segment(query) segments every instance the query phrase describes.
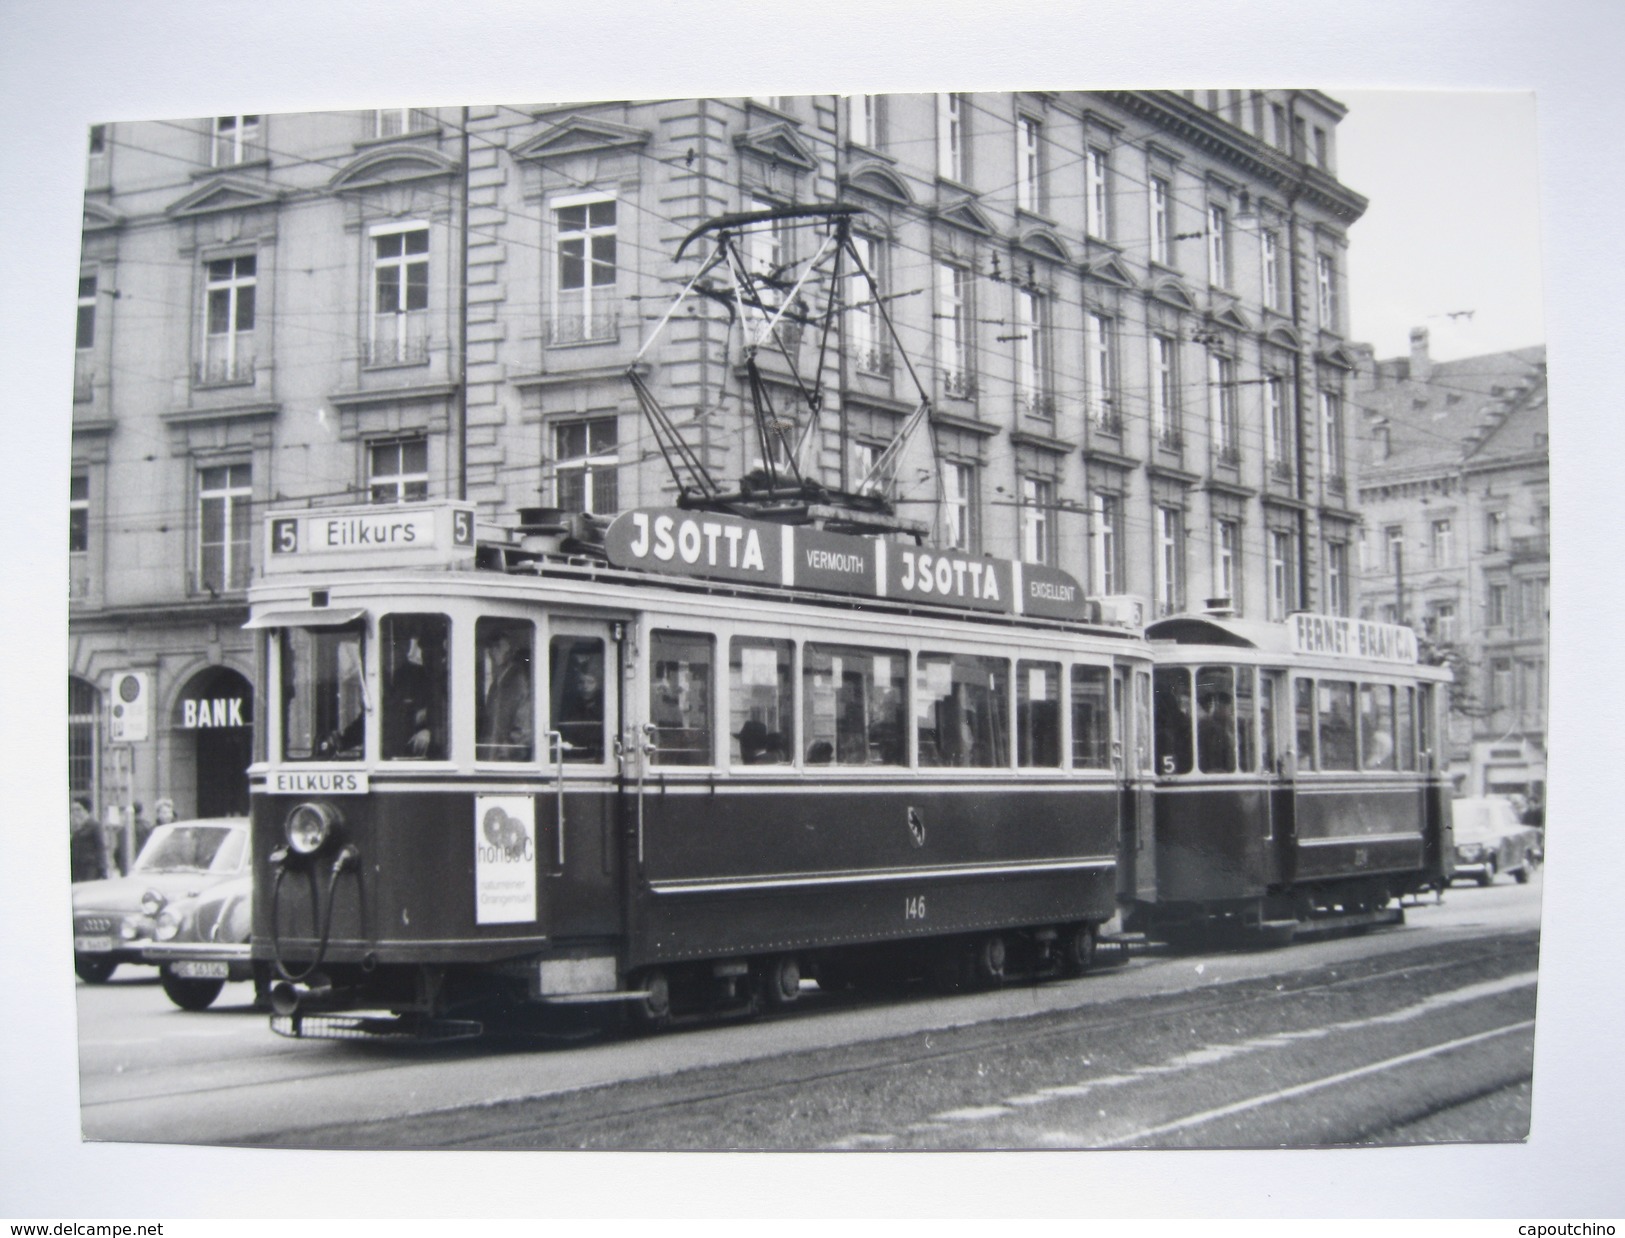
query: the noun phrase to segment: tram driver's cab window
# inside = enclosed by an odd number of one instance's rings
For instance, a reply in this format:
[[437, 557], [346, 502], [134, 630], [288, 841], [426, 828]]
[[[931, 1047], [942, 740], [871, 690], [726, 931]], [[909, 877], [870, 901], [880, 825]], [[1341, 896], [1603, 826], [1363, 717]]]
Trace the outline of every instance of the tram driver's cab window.
[[710, 765], [713, 761], [711, 683], [713, 656], [712, 638], [707, 635], [660, 631], [652, 633], [651, 647], [650, 720], [654, 727], [655, 750], [651, 759], [655, 765], [682, 766]]
[[921, 767], [999, 768], [1010, 765], [1007, 721], [1009, 665], [1005, 660], [960, 654], [920, 654], [916, 679], [916, 717]]
[[444, 760], [449, 750], [447, 693], [448, 681], [449, 621], [445, 615], [395, 614], [385, 616], [379, 624], [382, 685], [381, 757], [386, 760]]
[[808, 643], [803, 648], [802, 735], [805, 762], [812, 765], [903, 765], [907, 763], [905, 720], [908, 655], [902, 651], [885, 651]]
[[1318, 716], [1317, 720], [1319, 769], [1329, 771], [1352, 771], [1356, 768], [1355, 709], [1355, 683], [1340, 681], [1319, 681], [1317, 685], [1318, 695]]
[[528, 762], [534, 760], [533, 627], [528, 621], [481, 617], [476, 624], [476, 760], [498, 762]]
[[605, 642], [596, 637], [560, 635], [552, 637], [549, 648], [549, 728], [560, 735], [563, 760], [568, 763], [600, 764], [605, 758], [605, 720], [606, 665]]
[[1162, 775], [1184, 774], [1190, 772], [1193, 766], [1191, 675], [1187, 668], [1165, 667], [1154, 670], [1155, 757], [1157, 774]]
[[295, 628], [282, 630], [280, 655], [281, 669], [283, 757], [288, 760], [350, 761], [361, 759], [369, 704], [363, 670], [364, 633], [358, 628]]
[[734, 637], [730, 645], [729, 682], [731, 765], [776, 765], [790, 762], [793, 742], [792, 643], [786, 640]]
[[1235, 671], [1233, 667], [1203, 667], [1198, 670], [1196, 680], [1198, 769], [1204, 773], [1233, 773], [1236, 769]]

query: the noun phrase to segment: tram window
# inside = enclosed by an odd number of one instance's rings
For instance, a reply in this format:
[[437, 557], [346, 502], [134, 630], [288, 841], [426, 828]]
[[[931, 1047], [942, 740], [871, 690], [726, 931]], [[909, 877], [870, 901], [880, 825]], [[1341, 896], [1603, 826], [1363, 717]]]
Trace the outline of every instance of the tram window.
[[476, 758], [481, 761], [526, 762], [534, 760], [534, 697], [533, 626], [527, 621], [485, 617], [476, 622], [475, 716]]
[[1234, 669], [1230, 667], [1206, 667], [1199, 668], [1197, 675], [1196, 698], [1199, 711], [1197, 725], [1198, 766], [1203, 773], [1233, 773], [1236, 768], [1236, 733]]
[[1399, 768], [1408, 771], [1414, 771], [1416, 767], [1414, 713], [1415, 707], [1415, 688], [1408, 686], [1400, 690], [1396, 715]]
[[685, 766], [711, 765], [713, 761], [712, 730], [712, 692], [713, 638], [708, 635], [658, 630], [652, 634], [650, 658], [653, 669], [651, 682], [650, 718], [655, 728], [656, 749], [652, 759], [654, 765]]
[[1388, 685], [1360, 684], [1360, 747], [1362, 768], [1368, 770], [1393, 770], [1397, 768], [1394, 735], [1394, 689]]
[[1134, 742], [1136, 757], [1136, 767], [1143, 772], [1151, 772], [1153, 768], [1152, 735], [1152, 695], [1150, 675], [1144, 672], [1135, 672]]
[[572, 763], [601, 763], [605, 756], [605, 650], [603, 641], [596, 637], [557, 635], [549, 643], [549, 727], [561, 736], [563, 760]]
[[1061, 764], [1060, 670], [1059, 664], [1020, 661], [1017, 668], [1017, 764], [1022, 767], [1058, 768]]
[[1335, 681], [1318, 681], [1318, 722], [1319, 766], [1320, 770], [1352, 770], [1356, 769], [1355, 730], [1355, 686], [1353, 682]]
[[1157, 747], [1157, 774], [1187, 774], [1191, 772], [1191, 673], [1182, 666], [1157, 667], [1154, 709], [1156, 713]]
[[907, 759], [904, 729], [907, 653], [813, 644], [803, 646], [803, 689], [802, 714], [806, 761], [811, 764], [876, 765], [906, 765]]
[[1297, 752], [1297, 765], [1300, 770], [1316, 769], [1314, 680], [1306, 678], [1297, 678], [1295, 682], [1295, 732]]
[[448, 752], [448, 664], [450, 621], [446, 616], [430, 614], [390, 614], [380, 621], [380, 662], [383, 669], [381, 757], [385, 759], [445, 759]]
[[1255, 685], [1256, 673], [1253, 667], [1236, 667], [1235, 674], [1236, 763], [1239, 772], [1254, 772], [1258, 769], [1255, 747]]
[[748, 765], [788, 763], [794, 740], [792, 680], [793, 648], [791, 641], [736, 637], [730, 643], [729, 690], [730, 705], [731, 763]]
[[1259, 726], [1262, 769], [1273, 773], [1277, 768], [1276, 735], [1276, 677], [1265, 671], [1259, 678]]
[[1072, 759], [1074, 768], [1102, 769], [1111, 767], [1111, 744], [1110, 721], [1107, 709], [1107, 686], [1110, 671], [1104, 667], [1074, 665], [1071, 670]]
[[1434, 751], [1433, 737], [1435, 724], [1435, 693], [1431, 684], [1421, 684], [1418, 691], [1417, 730], [1417, 742], [1418, 752], [1426, 758], [1432, 758]]
[[1009, 663], [1003, 659], [967, 655], [921, 653], [916, 674], [916, 728], [922, 766], [977, 768], [1008, 767], [1009, 761], [1007, 714]]
[[281, 661], [283, 724], [283, 758], [290, 760], [360, 760], [368, 704], [363, 675], [363, 633], [358, 629], [323, 629], [289, 628], [282, 631]]

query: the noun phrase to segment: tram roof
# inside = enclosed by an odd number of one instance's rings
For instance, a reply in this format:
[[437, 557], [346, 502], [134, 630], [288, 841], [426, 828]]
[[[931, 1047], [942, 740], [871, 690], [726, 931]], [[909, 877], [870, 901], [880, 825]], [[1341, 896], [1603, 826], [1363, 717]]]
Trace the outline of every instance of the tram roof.
[[1260, 620], [1211, 615], [1178, 615], [1154, 621], [1146, 626], [1145, 635], [1148, 640], [1170, 641], [1179, 644], [1230, 646], [1284, 655], [1293, 651], [1286, 625]]

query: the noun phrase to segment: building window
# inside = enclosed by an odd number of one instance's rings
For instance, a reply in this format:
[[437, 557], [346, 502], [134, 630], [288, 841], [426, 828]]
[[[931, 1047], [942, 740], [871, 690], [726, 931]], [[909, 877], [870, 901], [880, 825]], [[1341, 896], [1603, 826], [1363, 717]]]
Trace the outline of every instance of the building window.
[[1175, 369], [1175, 342], [1171, 336], [1156, 334], [1151, 338], [1151, 386], [1150, 390], [1152, 431], [1157, 443], [1175, 450], [1182, 445], [1178, 424], [1177, 387]]
[[1296, 560], [1295, 535], [1289, 531], [1273, 530], [1269, 533], [1270, 577], [1269, 619], [1282, 622], [1296, 607]]
[[249, 582], [252, 533], [252, 502], [251, 467], [246, 464], [200, 468], [198, 475], [198, 588], [212, 594], [246, 588]]
[[89, 164], [88, 182], [94, 183], [101, 179], [101, 174], [105, 174], [105, 169], [108, 146], [106, 125], [90, 125], [89, 130], [87, 153]]
[[977, 502], [976, 471], [971, 463], [949, 462], [942, 465], [944, 536], [947, 546], [953, 549], [970, 552], [975, 550], [977, 538], [976, 522]]
[[554, 432], [556, 505], [565, 511], [606, 515], [618, 511], [618, 421], [613, 416], [557, 425]]
[[1331, 254], [1319, 253], [1316, 258], [1317, 298], [1320, 325], [1323, 330], [1338, 331], [1338, 311], [1335, 260]]
[[1216, 595], [1229, 600], [1233, 608], [1239, 609], [1238, 591], [1240, 578], [1238, 567], [1240, 548], [1240, 524], [1234, 520], [1222, 519], [1215, 522], [1214, 548], [1215, 552], [1214, 583]]
[[1240, 462], [1240, 434], [1234, 361], [1225, 355], [1209, 353], [1209, 406], [1211, 422], [1211, 432], [1218, 462], [1223, 465], [1234, 466]]
[[1328, 131], [1322, 127], [1316, 126], [1313, 131], [1314, 135], [1315, 159], [1317, 166], [1324, 170], [1330, 170], [1330, 144]]
[[1286, 108], [1280, 104], [1270, 104], [1270, 111], [1272, 122], [1272, 142], [1278, 149], [1290, 151], [1290, 132], [1287, 121]]
[[1270, 375], [1264, 379], [1264, 397], [1268, 439], [1270, 474], [1280, 480], [1290, 480], [1295, 474], [1295, 445], [1292, 422], [1288, 410], [1285, 379], [1278, 375]]
[[1333, 392], [1320, 392], [1320, 398], [1324, 436], [1325, 468], [1329, 488], [1340, 493], [1345, 489], [1346, 460], [1344, 445], [1345, 439], [1342, 398]]
[[1403, 570], [1404, 535], [1402, 526], [1390, 526], [1385, 529], [1385, 567], [1388, 572], [1397, 573]]
[[1037, 292], [1021, 289], [1016, 291], [1016, 373], [1018, 406], [1025, 414], [1053, 418], [1054, 410], [1053, 400], [1048, 391], [1048, 353], [1045, 299]]
[[1169, 181], [1163, 178], [1152, 176], [1149, 183], [1150, 239], [1150, 260], [1166, 266], [1171, 264], [1170, 252], [1171, 228], [1171, 194]]
[[379, 109], [374, 112], [374, 137], [381, 139], [417, 132], [427, 127], [423, 113], [415, 109], [407, 108]]
[[78, 288], [76, 331], [76, 347], [79, 351], [94, 348], [98, 277], [95, 273], [80, 278]]
[[1117, 404], [1114, 329], [1113, 320], [1104, 314], [1090, 313], [1086, 315], [1086, 393], [1088, 417], [1097, 427], [1109, 433], [1120, 434], [1123, 428]]
[[1544, 636], [1548, 615], [1548, 602], [1549, 582], [1547, 578], [1530, 578], [1519, 581], [1519, 613], [1518, 634], [1524, 636]]
[[253, 161], [259, 157], [260, 117], [256, 115], [219, 116], [214, 119], [211, 162], [213, 167], [230, 167]]
[[1545, 712], [1545, 681], [1544, 662], [1520, 659], [1517, 664], [1518, 696], [1518, 706], [1521, 717], [1520, 721], [1525, 725], [1542, 726]]
[[1497, 510], [1485, 513], [1484, 538], [1484, 549], [1486, 553], [1496, 553], [1506, 548], [1506, 512]]
[[1157, 614], [1163, 616], [1179, 613], [1183, 608], [1184, 593], [1183, 510], [1177, 507], [1157, 506], [1155, 510], [1155, 595]]
[[1051, 529], [1051, 515], [1054, 505], [1054, 483], [1048, 479], [1022, 478], [1020, 520], [1022, 560], [1038, 564], [1051, 564], [1054, 550]]
[[1489, 690], [1489, 705], [1491, 709], [1498, 710], [1509, 707], [1511, 703], [1512, 673], [1511, 659], [1498, 658], [1491, 661], [1491, 668]]
[[1432, 639], [1440, 644], [1447, 644], [1454, 641], [1456, 633], [1456, 621], [1455, 604], [1446, 602], [1439, 602], [1430, 606], [1425, 626]]
[[1447, 518], [1432, 521], [1430, 527], [1430, 562], [1433, 567], [1449, 566], [1453, 561], [1453, 540], [1452, 521]]
[[427, 440], [421, 436], [371, 444], [369, 448], [369, 500], [374, 503], [394, 503], [425, 500], [428, 496], [428, 459]]
[[1225, 208], [1213, 203], [1208, 210], [1208, 270], [1210, 285], [1227, 289], [1230, 285], [1229, 240], [1228, 214]]
[[885, 281], [883, 265], [884, 248], [872, 237], [856, 235], [851, 239], [863, 268], [848, 277], [848, 309], [847, 316], [848, 340], [856, 367], [861, 371], [883, 374], [891, 372], [892, 362], [889, 338], [878, 297], [884, 295]]
[[937, 133], [938, 173], [940, 177], [959, 183], [966, 181], [965, 138], [962, 95], [950, 93], [938, 93], [937, 98]]
[[1089, 148], [1086, 157], [1086, 191], [1085, 206], [1087, 235], [1109, 240], [1111, 234], [1109, 161], [1107, 151], [1099, 148]]
[[254, 334], [256, 309], [257, 263], [254, 255], [208, 261], [206, 269], [204, 356], [200, 364], [198, 379], [204, 383], [252, 382], [254, 378]]
[[1326, 543], [1326, 592], [1328, 613], [1345, 617], [1350, 613], [1348, 543], [1341, 540], [1333, 540]]
[[618, 331], [618, 305], [615, 294], [617, 279], [617, 203], [613, 198], [598, 197], [555, 202], [557, 300], [551, 332], [551, 343], [567, 344], [617, 338]]
[[1123, 501], [1121, 495], [1101, 493], [1095, 496], [1094, 527], [1092, 532], [1095, 592], [1108, 595], [1122, 593], [1125, 587], [1123, 559]]
[[1281, 291], [1281, 270], [1278, 233], [1272, 230], [1265, 230], [1260, 237], [1263, 306], [1267, 309], [1280, 312], [1283, 302]]
[[1018, 120], [1018, 159], [1017, 204], [1019, 208], [1036, 213], [1043, 211], [1042, 123], [1026, 116]]
[[1508, 585], [1504, 584], [1490, 584], [1487, 589], [1486, 608], [1486, 625], [1490, 627], [1505, 627], [1507, 620]]
[[939, 364], [942, 371], [944, 391], [947, 395], [968, 396], [973, 393], [971, 354], [971, 335], [968, 298], [970, 275], [965, 269], [949, 264], [938, 264], [937, 315]]
[[88, 475], [78, 474], [70, 477], [69, 518], [70, 599], [87, 597], [89, 580], [88, 563], [90, 508]]
[[368, 362], [376, 366], [427, 361], [428, 349], [429, 233], [425, 225], [413, 225], [373, 234], [374, 280], [373, 317]]
[[880, 121], [880, 96], [869, 94], [848, 96], [848, 112], [849, 142], [877, 150], [882, 144]]

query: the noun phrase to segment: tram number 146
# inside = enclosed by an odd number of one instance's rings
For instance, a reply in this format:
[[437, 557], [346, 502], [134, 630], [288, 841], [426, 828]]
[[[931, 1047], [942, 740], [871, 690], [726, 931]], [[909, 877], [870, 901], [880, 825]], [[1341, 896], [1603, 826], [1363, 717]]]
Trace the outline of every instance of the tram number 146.
[[922, 895], [905, 897], [905, 921], [926, 920], [927, 911], [926, 906], [926, 897]]

